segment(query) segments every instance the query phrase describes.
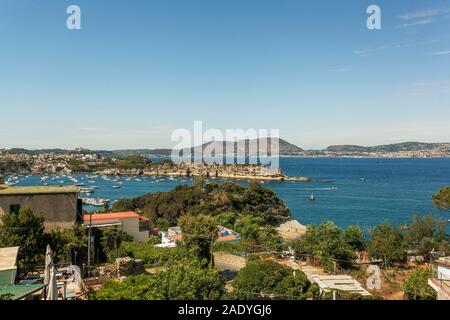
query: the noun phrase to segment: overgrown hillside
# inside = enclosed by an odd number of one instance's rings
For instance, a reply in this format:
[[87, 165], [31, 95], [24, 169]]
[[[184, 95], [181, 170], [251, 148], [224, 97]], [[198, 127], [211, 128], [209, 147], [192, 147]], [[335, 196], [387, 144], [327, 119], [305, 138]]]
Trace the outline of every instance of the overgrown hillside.
[[214, 216], [229, 212], [237, 213], [238, 217], [249, 216], [261, 218], [266, 224], [275, 225], [286, 220], [290, 219], [291, 215], [289, 210], [281, 199], [271, 190], [262, 187], [258, 182], [252, 182], [248, 188], [246, 188], [236, 184], [227, 182], [219, 184], [214, 182], [207, 183], [201, 179], [197, 179], [192, 186], [178, 186], [170, 192], [162, 192], [151, 194], [147, 194], [134, 199], [122, 199], [115, 203], [113, 207], [113, 211], [134, 210], [140, 210], [154, 221], [160, 218], [167, 220], [170, 225], [176, 225], [179, 217], [186, 214], [195, 215], [206, 214]]

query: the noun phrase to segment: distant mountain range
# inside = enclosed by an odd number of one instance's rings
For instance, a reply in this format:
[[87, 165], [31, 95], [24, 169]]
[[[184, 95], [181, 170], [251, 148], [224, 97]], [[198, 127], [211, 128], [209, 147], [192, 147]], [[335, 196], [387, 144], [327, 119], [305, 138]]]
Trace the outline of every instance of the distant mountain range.
[[283, 155], [296, 155], [302, 153], [303, 149], [288, 142], [282, 139], [274, 138], [260, 138], [262, 139], [242, 140], [237, 142], [223, 141], [212, 141], [196, 147], [182, 150], [184, 154], [188, 154], [192, 152], [196, 155], [206, 154], [221, 155], [235, 151], [239, 155], [245, 155], [254, 156], [258, 155], [258, 149], [261, 154], [269, 154], [272, 147], [275, 148], [274, 144], [278, 142], [279, 153]]
[[[350, 145], [333, 145], [321, 150], [305, 150], [280, 138], [279, 141], [279, 147], [280, 155], [285, 156], [293, 156], [341, 154], [350, 155], [354, 154], [377, 153], [412, 152], [442, 152], [450, 156], [450, 143], [435, 143], [407, 142], [392, 144], [367, 147], [368, 146]], [[95, 153], [103, 157], [124, 157], [132, 155], [151, 156], [155, 157], [157, 156], [166, 157], [171, 155], [172, 149], [133, 149], [111, 150], [95, 150], [77, 149], [73, 150], [55, 149], [50, 149], [30, 150], [18, 148], [9, 149], [10, 152], [19, 153], [35, 154], [42, 153], [63, 153], [72, 152]], [[255, 143], [260, 146], [263, 146], [261, 139], [248, 141], [244, 144], [238, 144], [231, 142], [210, 142], [197, 147], [191, 148], [191, 150], [198, 154], [205, 150], [220, 150], [220, 145], [224, 148], [235, 148], [239, 153], [243, 153], [250, 143]], [[265, 143], [271, 144], [273, 140], [269, 140]], [[190, 151], [185, 149], [184, 152]]]
[[[155, 156], [170, 156], [172, 153], [172, 149], [126, 149], [122, 150], [114, 150], [112, 151], [98, 150], [94, 152], [103, 157], [124, 157], [132, 155]], [[225, 150], [234, 150], [234, 142], [214, 141], [213, 142], [209, 142], [191, 149], [195, 154], [201, 154], [205, 149], [214, 150], [220, 150], [221, 146]], [[297, 155], [304, 151], [303, 149], [288, 142], [282, 139], [279, 139], [279, 146], [280, 154], [285, 155]], [[273, 140], [274, 139], [263, 139], [267, 141], [262, 143], [262, 139], [254, 140], [246, 141], [245, 145], [237, 145], [237, 149], [238, 153], [243, 154], [245, 150], [242, 146], [247, 146], [252, 143], [262, 147], [265, 142], [269, 147]], [[189, 153], [189, 149], [183, 149], [184, 154]]]

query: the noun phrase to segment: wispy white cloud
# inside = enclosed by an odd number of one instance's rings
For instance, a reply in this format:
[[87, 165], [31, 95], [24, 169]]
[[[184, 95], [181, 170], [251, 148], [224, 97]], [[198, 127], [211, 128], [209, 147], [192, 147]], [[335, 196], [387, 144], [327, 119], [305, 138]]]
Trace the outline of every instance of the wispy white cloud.
[[448, 51], [441, 51], [433, 52], [431, 55], [435, 56], [448, 55], [450, 54], [450, 50]]
[[450, 80], [433, 80], [435, 81], [430, 81], [416, 82], [409, 85], [406, 91], [412, 96], [432, 96], [446, 94], [444, 95], [450, 94]]
[[418, 19], [430, 18], [439, 16], [444, 15], [450, 13], [450, 7], [445, 7], [441, 6], [443, 7], [426, 8], [413, 11], [404, 13], [399, 16], [403, 21], [408, 21]]
[[353, 54], [363, 57], [367, 56], [367, 55], [374, 50], [371, 49], [360, 49], [356, 50], [353, 50]]
[[397, 28], [406, 28], [416, 26], [431, 24], [434, 20], [430, 18], [426, 19], [425, 19], [412, 22], [405, 23], [397, 26]]
[[411, 46], [411, 44], [404, 43], [404, 44], [385, 45], [372, 48], [368, 48], [353, 50], [352, 53], [361, 57], [365, 57], [372, 53], [389, 49], [395, 49], [406, 48]]

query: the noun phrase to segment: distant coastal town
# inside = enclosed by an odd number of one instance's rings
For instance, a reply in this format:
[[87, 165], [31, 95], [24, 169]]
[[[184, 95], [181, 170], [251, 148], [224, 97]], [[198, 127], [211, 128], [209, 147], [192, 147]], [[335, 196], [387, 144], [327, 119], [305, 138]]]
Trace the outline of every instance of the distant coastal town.
[[[116, 175], [183, 176], [195, 176], [252, 179], [310, 181], [305, 177], [289, 177], [283, 174], [280, 169], [270, 169], [262, 165], [234, 164], [226, 165], [199, 163], [193, 164], [186, 162], [176, 164], [169, 160], [164, 160], [160, 162], [152, 162], [150, 158], [160, 157], [167, 158], [172, 154], [172, 149], [134, 149], [109, 151], [78, 148], [72, 150], [52, 149], [31, 150], [17, 148], [13, 149], [0, 149], [0, 174], [38, 174], [84, 172], [94, 172], [99, 174]], [[450, 158], [450, 143], [430, 143], [410, 142], [370, 147], [347, 145], [331, 146], [322, 150], [305, 150], [279, 138], [279, 157], [343, 158]], [[192, 149], [194, 154], [199, 154], [208, 144]]]
[[92, 151], [79, 148], [73, 151], [43, 152], [32, 153], [26, 152], [20, 152], [0, 151], [0, 173], [5, 174], [51, 174], [58, 173], [67, 174], [79, 172], [90, 172], [99, 175], [130, 176], [139, 176], [192, 177], [215, 177], [236, 179], [288, 181], [300, 181], [307, 182], [311, 179], [304, 177], [290, 177], [283, 174], [280, 168], [270, 168], [260, 164], [226, 164], [188, 163], [184, 162], [175, 163], [170, 160], [165, 160], [158, 162], [153, 162], [144, 155], [130, 155], [123, 157], [103, 157]]

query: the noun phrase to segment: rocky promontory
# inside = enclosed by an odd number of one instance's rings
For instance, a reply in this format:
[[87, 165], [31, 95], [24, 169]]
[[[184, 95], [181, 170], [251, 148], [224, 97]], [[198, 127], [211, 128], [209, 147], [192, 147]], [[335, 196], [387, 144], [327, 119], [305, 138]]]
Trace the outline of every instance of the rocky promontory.
[[282, 173], [281, 169], [277, 169], [269, 168], [263, 165], [255, 164], [227, 164], [185, 163], [175, 164], [171, 162], [166, 162], [159, 164], [155, 164], [147, 168], [139, 169], [108, 168], [95, 173], [102, 175], [108, 175], [133, 176], [137, 175], [154, 176], [185, 177], [225, 178], [236, 179], [278, 181], [296, 181], [309, 182], [311, 179], [304, 177], [290, 177]]

